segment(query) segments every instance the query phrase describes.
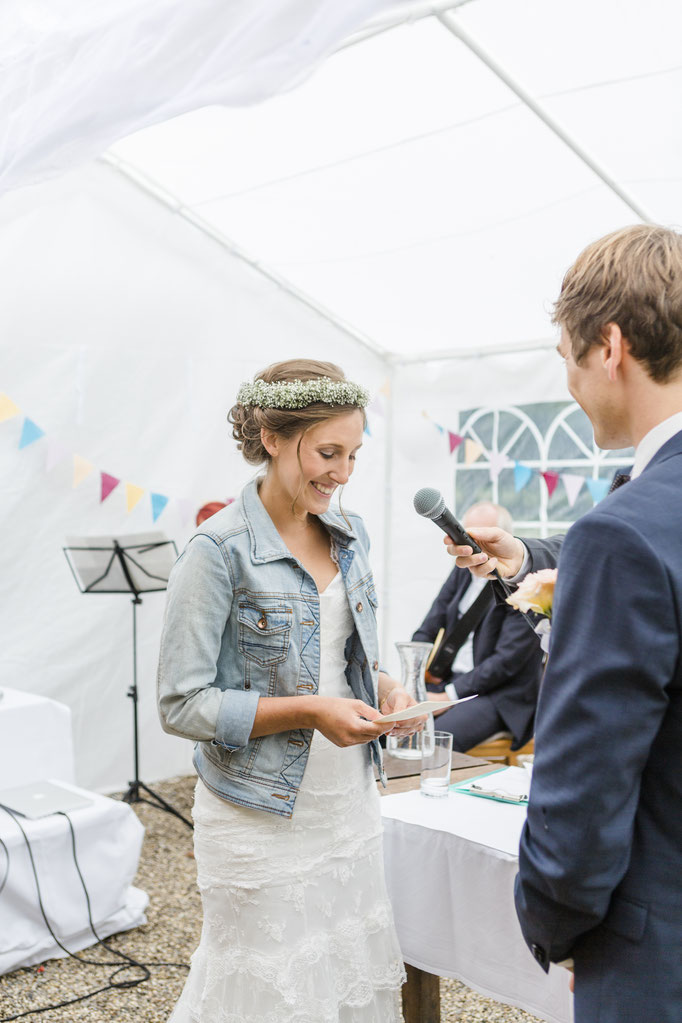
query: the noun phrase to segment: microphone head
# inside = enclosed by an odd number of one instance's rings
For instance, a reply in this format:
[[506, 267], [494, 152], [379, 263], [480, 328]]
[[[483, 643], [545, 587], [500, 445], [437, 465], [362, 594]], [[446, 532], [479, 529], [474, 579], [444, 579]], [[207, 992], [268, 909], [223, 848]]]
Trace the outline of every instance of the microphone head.
[[433, 488], [421, 488], [415, 495], [414, 500], [414, 507], [418, 514], [431, 519], [438, 517], [445, 510], [445, 502], [440, 492]]

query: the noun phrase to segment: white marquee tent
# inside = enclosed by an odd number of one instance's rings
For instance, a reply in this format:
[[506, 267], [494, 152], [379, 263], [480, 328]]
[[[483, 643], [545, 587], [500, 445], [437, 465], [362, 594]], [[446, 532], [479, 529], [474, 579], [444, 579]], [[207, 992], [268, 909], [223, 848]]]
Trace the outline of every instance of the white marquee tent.
[[[681, 12], [662, 0], [575, 0], [573, 4], [487, 0], [453, 3], [316, 2], [305, 0], [188, 5], [172, 0], [92, 3], [9, 4], [0, 16], [0, 269], [0, 468], [3, 536], [0, 683], [64, 700], [74, 713], [78, 782], [103, 791], [125, 786], [130, 768], [130, 606], [121, 596], [81, 596], [60, 551], [66, 535], [141, 532], [156, 526], [183, 545], [201, 503], [235, 495], [252, 473], [235, 451], [224, 419], [239, 383], [268, 362], [295, 354], [331, 358], [375, 392], [362, 458], [344, 500], [368, 520], [381, 603], [384, 657], [396, 671], [391, 645], [414, 630], [448, 569], [437, 532], [412, 512], [412, 495], [421, 485], [437, 485], [459, 511], [471, 497], [488, 496], [508, 502], [522, 530], [561, 528], [592, 504], [618, 456], [596, 452], [583, 416], [568, 400], [549, 315], [564, 270], [587, 241], [640, 218], [678, 225], [682, 219]], [[143, 777], [148, 781], [185, 772], [190, 745], [160, 732], [154, 704], [154, 676], [164, 596], [149, 595], [139, 613]], [[121, 483], [102, 501], [102, 472]]]

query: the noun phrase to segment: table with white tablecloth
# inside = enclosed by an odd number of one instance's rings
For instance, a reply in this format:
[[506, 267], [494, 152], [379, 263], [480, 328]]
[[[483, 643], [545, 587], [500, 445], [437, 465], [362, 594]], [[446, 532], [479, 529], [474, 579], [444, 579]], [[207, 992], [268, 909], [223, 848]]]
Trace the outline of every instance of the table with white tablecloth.
[[11, 788], [52, 777], [68, 782], [74, 782], [74, 765], [70, 709], [61, 703], [46, 697], [3, 686], [0, 701], [0, 788]]
[[[96, 931], [101, 938], [145, 923], [148, 895], [131, 885], [137, 869], [144, 829], [131, 808], [125, 803], [69, 786], [59, 779], [60, 784], [93, 801], [92, 805], [69, 811], [75, 834], [77, 859], [88, 891]], [[40, 911], [29, 851], [17, 821], [0, 808], [0, 837], [7, 851], [0, 846], [0, 882], [4, 875], [9, 855], [6, 885], [0, 894], [0, 974], [63, 954], [51, 936]], [[95, 940], [89, 925], [87, 903], [74, 861], [71, 834], [67, 820], [59, 813], [36, 820], [18, 817], [30, 843], [45, 912], [58, 938], [72, 952], [93, 944]]]
[[552, 966], [548, 975], [539, 968], [523, 940], [514, 907], [513, 886], [518, 867], [517, 850], [526, 812], [524, 807], [452, 792], [445, 798], [426, 798], [417, 790], [386, 796], [380, 801], [384, 822], [386, 878], [405, 962], [431, 974], [455, 978], [495, 1000], [520, 1007], [549, 1023], [569, 1023], [572, 1017], [572, 997], [569, 992], [569, 975], [563, 968]]

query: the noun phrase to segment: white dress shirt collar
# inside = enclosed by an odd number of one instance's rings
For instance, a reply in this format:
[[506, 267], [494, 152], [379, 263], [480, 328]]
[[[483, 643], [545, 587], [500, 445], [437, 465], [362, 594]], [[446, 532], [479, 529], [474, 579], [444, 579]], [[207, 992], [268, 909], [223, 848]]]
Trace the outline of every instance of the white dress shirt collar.
[[672, 415], [658, 424], [644, 436], [638, 445], [635, 452], [635, 458], [631, 474], [632, 479], [638, 477], [654, 456], [666, 442], [682, 430], [682, 411]]

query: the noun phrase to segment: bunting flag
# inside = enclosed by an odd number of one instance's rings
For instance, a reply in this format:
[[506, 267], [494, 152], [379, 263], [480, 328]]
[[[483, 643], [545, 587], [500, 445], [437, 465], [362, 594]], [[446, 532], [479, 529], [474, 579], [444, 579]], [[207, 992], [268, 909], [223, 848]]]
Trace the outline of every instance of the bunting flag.
[[502, 470], [511, 464], [505, 453], [491, 451], [489, 456], [490, 474], [491, 481], [496, 480]]
[[450, 454], [452, 454], [462, 443], [464, 439], [462, 436], [451, 431], [448, 431], [448, 437]]
[[47, 446], [46, 467], [46, 471], [51, 471], [55, 466], [69, 455], [69, 450], [59, 442], [47, 437], [46, 442]]
[[423, 409], [422, 414], [438, 431], [442, 435], [447, 435], [450, 455], [464, 442], [464, 464], [469, 467], [482, 455], [486, 455], [489, 465], [491, 481], [495, 481], [503, 469], [513, 465], [514, 473], [514, 488], [517, 493], [524, 489], [534, 476], [542, 476], [550, 498], [555, 493], [559, 480], [563, 482], [569, 506], [573, 507], [582, 488], [583, 484], [587, 484], [592, 499], [595, 504], [607, 494], [610, 484], [608, 480], [590, 480], [575, 473], [562, 473], [552, 470], [535, 468], [518, 461], [513, 462], [501, 452], [492, 451], [487, 455], [484, 447], [474, 440], [446, 428], [433, 420], [427, 411]]
[[75, 453], [73, 456], [73, 489], [77, 488], [83, 481], [94, 469], [94, 465], [85, 459]]
[[516, 492], [520, 492], [530, 481], [534, 474], [533, 469], [517, 461], [514, 464], [514, 486]]
[[379, 390], [379, 393], [383, 395], [387, 398], [390, 398], [391, 391], [390, 378], [386, 377]]
[[28, 418], [25, 418], [22, 426], [22, 430], [19, 445], [19, 449], [23, 449], [44, 436], [44, 432], [35, 422]]
[[465, 439], [465, 464], [468, 466], [474, 463], [484, 451], [483, 447], [475, 441], [468, 438]]
[[181, 520], [184, 526], [190, 521], [194, 521], [195, 502], [192, 501], [186, 498], [177, 498], [177, 503], [180, 513]]
[[554, 471], [548, 470], [546, 471], [542, 471], [541, 474], [546, 483], [549, 497], [552, 496], [559, 482], [559, 474]]
[[151, 495], [152, 517], [154, 522], [156, 522], [168, 503], [169, 499], [167, 496], [152, 492]]
[[607, 479], [593, 479], [587, 478], [585, 481], [591, 496], [595, 504], [604, 498], [609, 492], [611, 481]]
[[573, 507], [579, 493], [582, 488], [585, 478], [581, 476], [572, 474], [561, 474], [561, 479], [566, 491], [569, 507]]
[[126, 483], [125, 487], [126, 497], [126, 507], [127, 513], [130, 513], [139, 502], [145, 493], [145, 489], [130, 483]]
[[364, 428], [364, 433], [371, 437], [371, 433], [370, 431], [369, 424], [366, 420]]
[[102, 503], [120, 483], [121, 480], [105, 472], [100, 472], [101, 480], [101, 492], [100, 503]]
[[[31, 418], [23, 417], [18, 449], [22, 450], [44, 437], [46, 448], [45, 471], [48, 472], [69, 456], [72, 461], [72, 485], [75, 490], [91, 474], [95, 471], [95, 465], [80, 455], [72, 452], [57, 440], [50, 436]], [[150, 493], [152, 517], [154, 522], [158, 519], [171, 499], [167, 496], [151, 492], [131, 483], [125, 483], [126, 510], [129, 514], [138, 504], [146, 493]], [[100, 470], [100, 503], [104, 502], [121, 482], [120, 478]], [[22, 414], [20, 408], [5, 393], [0, 393], [0, 423]], [[175, 502], [183, 512], [183, 523], [192, 516], [196, 502], [185, 498], [174, 498]], [[374, 412], [380, 415], [384, 414], [382, 401], [375, 399], [372, 406]], [[388, 377], [383, 390], [388, 395]], [[231, 503], [235, 498], [228, 498], [226, 503]], [[365, 431], [371, 435], [368, 427]]]
[[16, 404], [4, 394], [0, 394], [0, 422], [10, 419], [19, 414], [20, 410]]

